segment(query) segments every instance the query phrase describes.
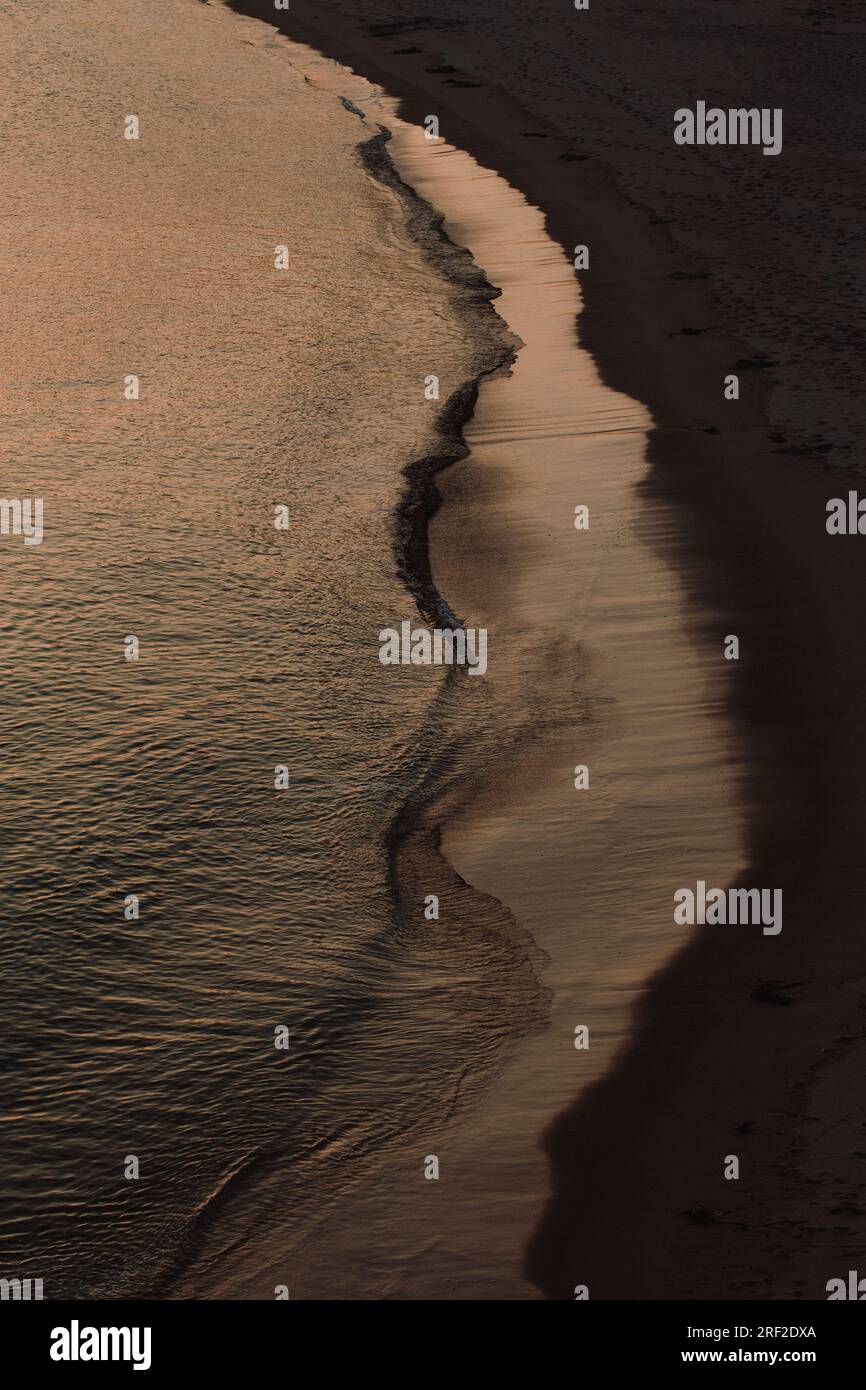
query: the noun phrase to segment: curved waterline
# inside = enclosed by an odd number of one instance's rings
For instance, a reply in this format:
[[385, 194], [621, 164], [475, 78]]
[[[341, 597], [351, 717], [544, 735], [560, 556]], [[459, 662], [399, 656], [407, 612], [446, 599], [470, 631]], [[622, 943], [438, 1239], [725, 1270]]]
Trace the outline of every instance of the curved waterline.
[[[439, 1200], [436, 1269], [407, 1274], [406, 1296], [434, 1296], [443, 1283], [452, 1289], [472, 1250], [473, 1285], [493, 1297], [531, 1297], [521, 1256], [544, 1206], [548, 1176], [539, 1138], [557, 1114], [608, 1072], [628, 1038], [635, 1004], [648, 980], [682, 947], [668, 912], [671, 888], [697, 857], [720, 882], [730, 879], [742, 856], [727, 754], [728, 727], [716, 698], [705, 690], [699, 640], [690, 634], [681, 584], [660, 555], [681, 524], [676, 508], [646, 493], [649, 416], [642, 405], [604, 386], [574, 331], [581, 303], [573, 268], [545, 231], [542, 216], [517, 189], [461, 151], [400, 120], [393, 100], [350, 70], [289, 41], [291, 59], [314, 85], [332, 90], [391, 133], [389, 151], [401, 180], [444, 217], [444, 229], [501, 292], [496, 308], [524, 345], [509, 376], [483, 380], [472, 415], [466, 411], [459, 469], [438, 473], [436, 504], [424, 518], [430, 561], [421, 586], [447, 596], [448, 609], [489, 627], [491, 660], [477, 742], [448, 767], [433, 766], [398, 816], [424, 829], [466, 883], [503, 904], [551, 962], [543, 978], [554, 994], [550, 1026], [516, 1049], [487, 1093], [473, 1102], [471, 1127], [458, 1115], [440, 1141], [460, 1168], [464, 1186]], [[593, 1024], [593, 1049], [576, 1060], [568, 1036], [578, 1021]], [[571, 768], [590, 759], [593, 795], [575, 793]], [[398, 1222], [404, 1241], [418, 1222], [402, 1202]], [[590, 506], [590, 531], [575, 532], [574, 507]], [[386, 1245], [390, 1235], [370, 1221], [370, 1243]], [[362, 1197], [354, 1213], [361, 1228], [367, 1211]]]

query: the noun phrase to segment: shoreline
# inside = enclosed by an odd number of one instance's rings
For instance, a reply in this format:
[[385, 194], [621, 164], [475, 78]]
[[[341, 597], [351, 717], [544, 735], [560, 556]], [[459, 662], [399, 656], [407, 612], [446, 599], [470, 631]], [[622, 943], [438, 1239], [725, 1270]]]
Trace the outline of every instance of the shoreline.
[[[461, 624], [432, 578], [429, 539], [430, 522], [443, 502], [435, 481], [438, 475], [469, 455], [464, 430], [475, 409], [481, 383], [511, 367], [518, 344], [509, 338], [508, 328], [498, 316], [494, 325], [488, 315], [499, 293], [477, 269], [468, 251], [453, 244], [444, 229], [442, 216], [402, 179], [387, 149], [393, 135], [380, 126], [380, 133], [358, 146], [359, 159], [368, 172], [396, 194], [403, 208], [407, 231], [445, 280], [460, 294], [459, 313], [483, 313], [488, 327], [482, 336], [478, 322], [475, 333], [484, 338], [489, 362], [480, 364], [477, 373], [459, 385], [437, 411], [432, 429], [441, 442], [441, 450], [408, 463], [402, 472], [407, 484], [396, 511], [398, 573], [426, 621], [447, 626]], [[351, 109], [364, 119], [355, 106]]]
[[[853, 870], [863, 801], [862, 653], [850, 648], [866, 588], [852, 551], [823, 534], [824, 501], [843, 489], [844, 474], [806, 457], [785, 464], [774, 450], [764, 412], [771, 385], [750, 388], [729, 430], [719, 388], [725, 369], [755, 353], [709, 332], [680, 341], [682, 324], [719, 322], [707, 281], [669, 279], [690, 272], [662, 228], [622, 198], [608, 172], [581, 160], [579, 188], [569, 196], [545, 184], [545, 171], [508, 146], [508, 135], [527, 120], [503, 98], [495, 108], [502, 118], [496, 138], [468, 114], [469, 94], [434, 86], [343, 19], [281, 20], [267, 6], [239, 1], [232, 6], [353, 65], [403, 99], [406, 118], [422, 121], [432, 95], [448, 118], [448, 137], [503, 174], [547, 213], [549, 233], [565, 247], [579, 224], [583, 241], [607, 249], [603, 267], [584, 278], [580, 333], [607, 384], [649, 405], [656, 424], [650, 436], [648, 494], [676, 500], [685, 524], [675, 558], [700, 561], [704, 578], [690, 594], [696, 630], [718, 642], [726, 631], [742, 634], [745, 651], [733, 681], [721, 681], [742, 742], [738, 772], [749, 837], [748, 866], [736, 881], [786, 889], [785, 932], [771, 944], [738, 936], [735, 950], [719, 950], [716, 928], [702, 928], [648, 986], [627, 1052], [587, 1099], [564, 1113], [546, 1137], [555, 1190], [529, 1251], [527, 1271], [548, 1297], [570, 1297], [578, 1265], [598, 1297], [821, 1297], [823, 1280], [839, 1273], [828, 1234], [834, 1227], [818, 1164], [831, 1162], [811, 1136], [840, 1114], [839, 1067], [825, 1072], [826, 1061], [862, 1048], [862, 962], [850, 955], [861, 871]], [[716, 1159], [720, 1113], [748, 1134], [748, 1172], [733, 1194]], [[860, 1172], [852, 1146], [835, 1165], [833, 1202], [856, 1206]], [[790, 1003], [782, 1008], [753, 994], [767, 978], [785, 983]], [[821, 921], [823, 953], [816, 959], [812, 924]], [[841, 875], [842, 889], [829, 905], [826, 891]], [[843, 1114], [835, 1136], [852, 1137]], [[673, 381], [688, 411], [670, 395]]]

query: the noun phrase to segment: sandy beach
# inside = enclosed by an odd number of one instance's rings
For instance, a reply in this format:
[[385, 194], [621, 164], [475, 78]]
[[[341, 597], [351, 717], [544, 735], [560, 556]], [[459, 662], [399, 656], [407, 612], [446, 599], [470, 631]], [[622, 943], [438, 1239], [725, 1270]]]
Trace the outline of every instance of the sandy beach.
[[[853, 0], [596, 1], [376, 3], [251, 0], [116, 0], [109, 23], [98, 0], [20, 0], [0, 13], [9, 112], [2, 154], [4, 575], [1, 835], [9, 850], [0, 947], [7, 990], [0, 1296], [135, 1301], [177, 1317], [190, 1356], [286, 1339], [280, 1302], [824, 1301], [830, 1281], [863, 1269], [866, 1214], [866, 949], [861, 942], [866, 812], [866, 580], [859, 534], [829, 535], [825, 509], [862, 482], [864, 309], [861, 12]], [[783, 115], [776, 148], [677, 144], [674, 111], [704, 102]], [[384, 659], [387, 633], [457, 624], [484, 638], [484, 670]], [[773, 918], [706, 924], [706, 887], [731, 906], [752, 889]], [[15, 494], [45, 502], [45, 535], [22, 539]], [[226, 1309], [218, 1336], [182, 1319], [187, 1299]], [[261, 1303], [266, 1333], [247, 1334], [230, 1302]]]
[[[415, 20], [406, 6], [384, 4], [366, 21], [298, 0], [285, 30], [387, 87], [416, 123], [432, 110], [453, 142], [502, 174], [544, 212], [548, 231], [568, 252], [579, 241], [593, 248], [577, 329], [605, 384], [644, 404], [652, 414], [643, 496], [678, 516], [653, 542], [679, 576], [705, 679], [718, 682], [708, 699], [732, 719], [736, 744], [727, 751], [745, 843], [735, 882], [784, 888], [785, 930], [774, 940], [743, 929], [697, 928], [637, 1001], [632, 1038], [597, 1086], [563, 1109], [544, 1137], [553, 1190], [526, 1250], [526, 1273], [548, 1297], [569, 1297], [581, 1274], [598, 1297], [823, 1297], [825, 1282], [855, 1256], [862, 1233], [862, 1121], [847, 1096], [863, 1052], [864, 968], [856, 925], [862, 873], [857, 852], [863, 821], [863, 643], [856, 634], [863, 582], [855, 542], [825, 535], [825, 503], [848, 485], [833, 465], [855, 465], [860, 427], [850, 332], [841, 343], [835, 325], [843, 296], [847, 322], [856, 322], [863, 288], [847, 256], [851, 224], [860, 204], [853, 83], [845, 48], [858, 23], [852, 7], [837, 6], [819, 20], [803, 6], [764, 7], [753, 33], [728, 6], [700, 6], [665, 56], [678, 13], [670, 4], [624, 22], [625, 6], [607, 6], [579, 49], [562, 34], [587, 17], [502, 14]], [[786, 146], [776, 165], [738, 149], [690, 165], [668, 138], [669, 119], [684, 89], [786, 108]], [[705, 658], [730, 633], [740, 634], [742, 653], [735, 672], [721, 677]], [[839, 216], [830, 244], [819, 198], [830, 157]], [[736, 1186], [722, 1179], [723, 1157], [740, 1154], [744, 1175]], [[725, 402], [721, 381], [735, 367], [741, 375], [741, 400]], [[449, 578], [477, 597], [478, 587], [456, 555]], [[839, 86], [831, 115], [819, 103], [831, 67]], [[266, 8], [246, 0], [236, 8], [264, 15]]]

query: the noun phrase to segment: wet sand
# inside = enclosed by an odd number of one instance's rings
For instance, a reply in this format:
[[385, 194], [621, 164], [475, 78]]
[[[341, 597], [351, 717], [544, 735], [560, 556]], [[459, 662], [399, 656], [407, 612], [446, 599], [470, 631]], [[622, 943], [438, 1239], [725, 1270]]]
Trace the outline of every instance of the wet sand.
[[[702, 262], [689, 261], [651, 210], [626, 198], [613, 168], [589, 158], [569, 180], [526, 147], [527, 114], [502, 90], [448, 89], [395, 47], [421, 47], [425, 61], [448, 55], [439, 34], [372, 35], [318, 7], [313, 28], [299, 3], [289, 28], [406, 99], [402, 112], [418, 120], [434, 109], [454, 141], [509, 178], [547, 213], [549, 231], [565, 246], [586, 241], [597, 255], [581, 286], [586, 301], [579, 328], [605, 382], [648, 407], [655, 423], [648, 442], [649, 472], [639, 481], [648, 550], [677, 574], [698, 672], [706, 683], [703, 706], [733, 720], [734, 743], [719, 742], [738, 793], [735, 818], [746, 834], [737, 883], [784, 888], [784, 932], [770, 939], [753, 928], [696, 928], [638, 1001], [629, 1043], [593, 1090], [576, 1086], [543, 1140], [553, 1188], [528, 1243], [526, 1274], [549, 1297], [570, 1297], [575, 1283], [587, 1283], [593, 1297], [823, 1297], [826, 1280], [847, 1270], [862, 1241], [863, 1126], [848, 1088], [862, 1066], [866, 970], [858, 923], [864, 776], [864, 656], [859, 619], [866, 596], [856, 540], [830, 538], [824, 530], [825, 501], [845, 491], [846, 481], [815, 457], [779, 449], [819, 450], [821, 389], [798, 396], [794, 364], [777, 364], [775, 397], [766, 369], [742, 367], [743, 399], [734, 406], [721, 398], [722, 377], [737, 361], [757, 362], [754, 340], [742, 333], [751, 320], [709, 294], [713, 282], [670, 277], [721, 272], [706, 242]], [[486, 874], [504, 890], [509, 878], [498, 845], [522, 842], [491, 781], [485, 821], [467, 810], [450, 824], [445, 849], [478, 885]], [[470, 507], [463, 551], [441, 546], [443, 581], [478, 605], [492, 593], [477, 577], [477, 526], [492, 553], [491, 516], [476, 522]], [[669, 923], [670, 894], [681, 883], [712, 877], [693, 837], [682, 874], [664, 869], [654, 849], [644, 890], [657, 869], [668, 881], [653, 918], [650, 902], [627, 890], [619, 899], [643, 926]], [[549, 789], [539, 814], [537, 781], [523, 801], [523, 845], [543, 852], [545, 817], [556, 823]], [[755, 298], [764, 319], [790, 324], [784, 274], [771, 276]], [[552, 955], [551, 978], [569, 1018], [582, 1023], [567, 984], [567, 949]], [[694, 749], [694, 708], [667, 710], [666, 729]], [[810, 332], [828, 309], [826, 292], [798, 267], [817, 307], [800, 311]], [[769, 249], [757, 220], [746, 239], [782, 264], [796, 238]], [[739, 633], [742, 659], [722, 674], [721, 639]], [[856, 423], [851, 407], [835, 411], [840, 457]], [[742, 229], [743, 188], [732, 186], [725, 226]], [[669, 211], [701, 194], [697, 175], [692, 186], [665, 191]], [[798, 441], [787, 445], [766, 410], [783, 412]], [[732, 1152], [742, 1159], [739, 1183], [723, 1180], [723, 1161]], [[660, 709], [650, 662], [646, 710]], [[619, 832], [597, 852], [630, 852]], [[609, 116], [604, 99], [583, 91], [580, 101]], [[642, 681], [635, 662], [622, 688], [638, 692]], [[543, 913], [537, 892], [528, 892], [523, 911]], [[550, 873], [556, 887], [570, 884], [562, 863]], [[605, 872], [587, 847], [584, 873]], [[462, 63], [470, 67], [471, 43], [463, 35]], [[628, 596], [632, 611], [644, 590], [634, 584]], [[851, 369], [842, 348], [837, 379]], [[563, 921], [561, 901], [545, 919]]]

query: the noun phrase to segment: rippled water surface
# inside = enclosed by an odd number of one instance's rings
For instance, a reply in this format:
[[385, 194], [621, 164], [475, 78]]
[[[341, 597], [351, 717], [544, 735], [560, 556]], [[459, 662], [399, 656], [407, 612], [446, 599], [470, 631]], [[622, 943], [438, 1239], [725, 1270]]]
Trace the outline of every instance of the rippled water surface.
[[[6, 846], [2, 938], [6, 1078], [2, 1151], [7, 1195], [0, 1235], [3, 1271], [45, 1277], [47, 1294], [115, 1295], [171, 1285], [212, 1213], [268, 1163], [283, 1162], [293, 1175], [285, 1190], [293, 1209], [320, 1198], [300, 1159], [313, 1156], [326, 1186], [324, 1153], [352, 1133], [360, 1154], [385, 1103], [396, 1125], [403, 1109], [448, 1100], [465, 1059], [441, 1030], [456, 1010], [441, 1003], [432, 1028], [423, 943], [400, 942], [382, 837], [424, 760], [422, 734], [442, 673], [383, 681], [376, 633], [414, 611], [394, 571], [391, 513], [402, 489], [401, 466], [431, 440], [423, 377], [435, 368], [447, 395], [471, 370], [474, 354], [446, 283], [408, 237], [398, 199], [361, 167], [354, 150], [366, 132], [334, 96], [311, 89], [267, 29], [189, 0], [101, 3], [22, 0], [0, 13], [3, 78], [9, 96], [2, 155], [2, 471], [4, 495], [44, 497], [46, 538], [40, 547], [3, 537], [1, 833]], [[435, 986], [448, 996], [452, 965], [438, 959]], [[290, 534], [273, 527], [276, 504], [290, 506]], [[292, 1030], [288, 1054], [272, 1046], [278, 1024]], [[126, 375], [140, 376], [140, 400], [123, 399]], [[276, 765], [290, 767], [291, 790], [274, 790]], [[122, 138], [127, 114], [140, 117], [140, 140]], [[289, 246], [289, 271], [274, 270], [275, 245]], [[142, 1178], [124, 1181], [125, 1157], [135, 1154]], [[124, 918], [126, 895], [140, 897], [140, 919]], [[123, 659], [127, 636], [139, 638], [140, 660]]]

